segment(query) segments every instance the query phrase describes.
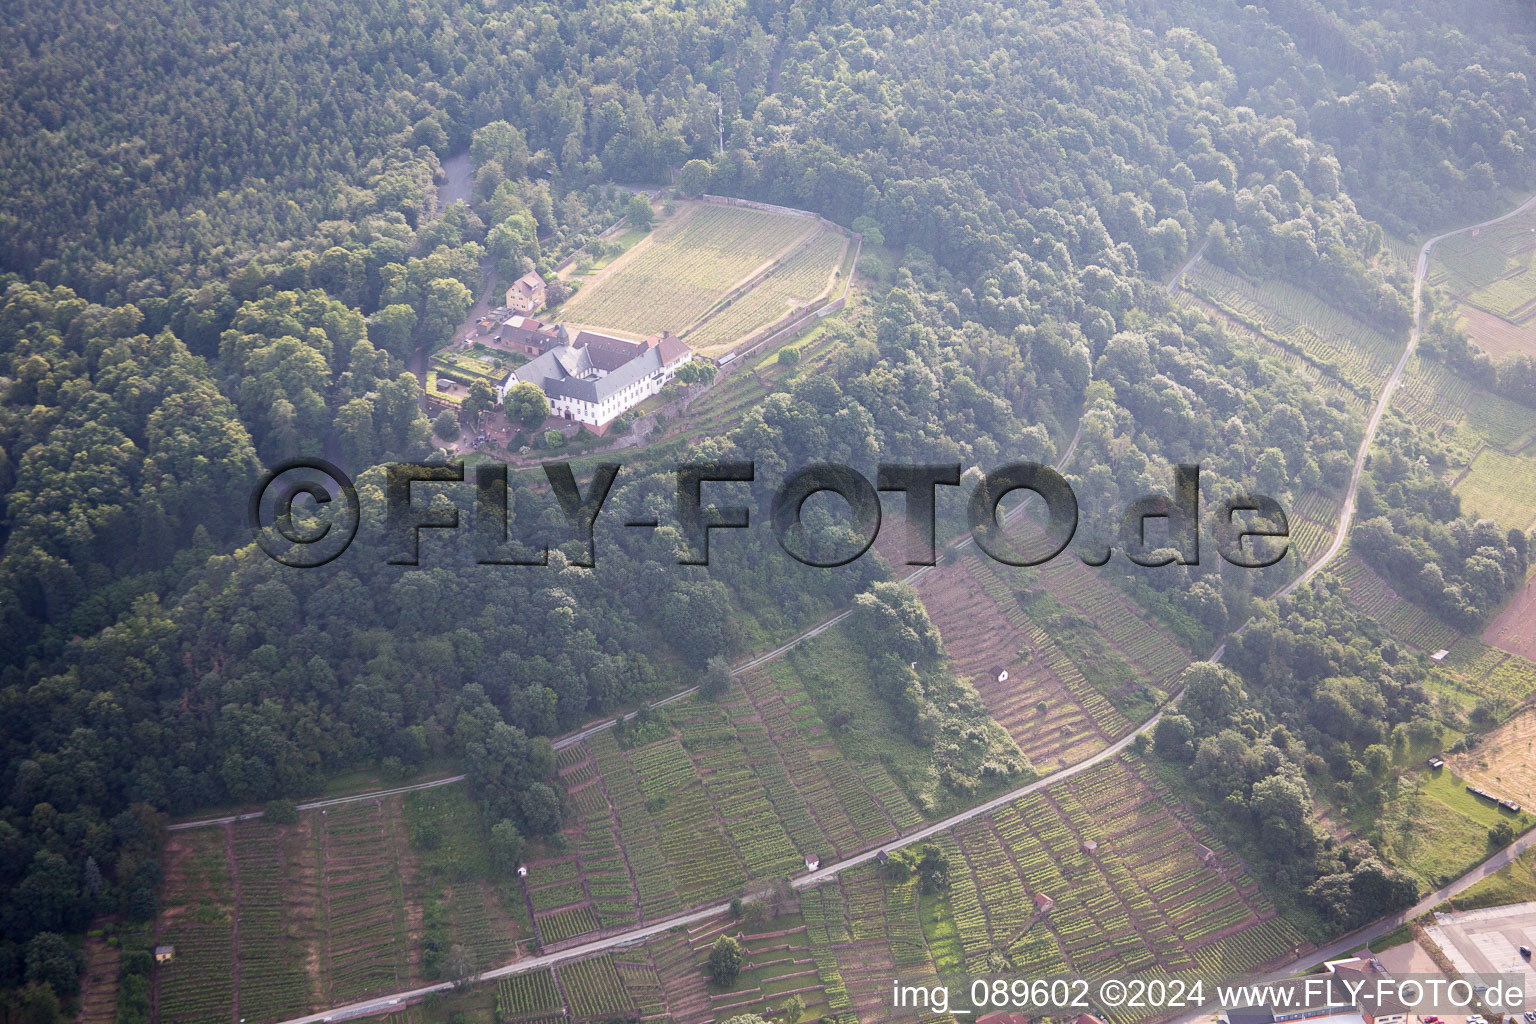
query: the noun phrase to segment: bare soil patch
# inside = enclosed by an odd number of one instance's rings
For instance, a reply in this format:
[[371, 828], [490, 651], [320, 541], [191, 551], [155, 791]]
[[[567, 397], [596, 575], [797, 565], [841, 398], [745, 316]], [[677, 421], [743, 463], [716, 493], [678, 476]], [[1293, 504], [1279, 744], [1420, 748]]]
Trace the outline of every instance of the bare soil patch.
[[1469, 339], [1489, 354], [1496, 363], [1520, 355], [1536, 355], [1536, 322], [1528, 319], [1520, 323], [1515, 323], [1464, 302], [1458, 309], [1458, 323]]
[[1528, 581], [1497, 618], [1488, 625], [1482, 635], [1482, 642], [1536, 662], [1536, 580]]
[[1536, 709], [1528, 709], [1488, 734], [1474, 750], [1448, 758], [1452, 768], [1469, 782], [1503, 797], [1512, 798], [1525, 807], [1536, 807]]

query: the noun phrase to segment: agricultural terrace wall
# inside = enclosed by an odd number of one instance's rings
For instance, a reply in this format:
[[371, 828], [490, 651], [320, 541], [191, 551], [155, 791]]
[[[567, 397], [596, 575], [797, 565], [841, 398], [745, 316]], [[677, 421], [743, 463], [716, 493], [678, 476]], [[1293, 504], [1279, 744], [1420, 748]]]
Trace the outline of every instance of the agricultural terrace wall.
[[789, 215], [806, 218], [822, 219], [816, 213], [786, 207], [733, 197], [705, 194], [700, 197], [703, 202], [715, 205], [745, 207], [765, 212]]

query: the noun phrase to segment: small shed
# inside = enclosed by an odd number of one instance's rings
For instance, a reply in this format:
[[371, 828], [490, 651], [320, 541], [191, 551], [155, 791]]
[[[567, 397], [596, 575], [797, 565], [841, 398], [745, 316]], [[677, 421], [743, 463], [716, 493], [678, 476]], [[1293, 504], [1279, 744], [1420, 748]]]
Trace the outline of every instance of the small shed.
[[524, 878], [529, 874], [526, 865], [519, 865], [516, 869], [516, 873], [519, 878]]
[[164, 963], [174, 960], [175, 954], [175, 949], [174, 945], [157, 945], [154, 950], [154, 961], [157, 963]]
[[1448, 656], [1449, 652], [1446, 648], [1438, 650], [1430, 656], [1432, 660], [1439, 662], [1444, 660]]
[[1054, 907], [1054, 900], [1046, 894], [1041, 893], [1035, 895], [1033, 899], [1035, 907], [1037, 913], [1043, 916], [1050, 914]]
[[1098, 850], [1098, 843], [1094, 840], [1090, 839], [1083, 842], [1082, 847], [1082, 851], [1090, 855], [1095, 855]]
[[815, 871], [819, 869], [820, 865], [819, 855], [811, 854], [804, 857], [804, 862], [805, 866], [808, 871]]
[[1208, 867], [1220, 867], [1220, 859], [1216, 852], [1210, 848], [1202, 844], [1196, 844], [1195, 849], [1195, 854], [1202, 864]]
[[883, 866], [888, 864], [890, 858], [888, 853], [884, 849], [878, 851], [875, 858], [878, 863]]

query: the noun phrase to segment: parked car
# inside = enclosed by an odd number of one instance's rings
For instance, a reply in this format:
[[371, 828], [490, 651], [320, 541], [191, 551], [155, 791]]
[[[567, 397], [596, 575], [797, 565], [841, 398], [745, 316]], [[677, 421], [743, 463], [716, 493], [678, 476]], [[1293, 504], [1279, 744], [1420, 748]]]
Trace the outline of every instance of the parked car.
[[1527, 960], [1531, 960], [1532, 956], [1532, 950], [1530, 946], [1523, 945], [1519, 947], [1520, 956]]
[[1536, 1011], [1529, 1011], [1524, 1014], [1524, 1019], [1528, 1022], [1536, 1022]]
[[1486, 1018], [1479, 1014], [1474, 1014], [1467, 1017], [1467, 1024], [1487, 1024]]

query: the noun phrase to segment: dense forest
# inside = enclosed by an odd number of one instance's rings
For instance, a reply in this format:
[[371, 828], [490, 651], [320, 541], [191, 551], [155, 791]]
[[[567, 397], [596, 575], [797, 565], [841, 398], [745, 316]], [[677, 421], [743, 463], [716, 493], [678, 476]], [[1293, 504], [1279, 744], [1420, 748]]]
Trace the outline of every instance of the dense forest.
[[[370, 530], [326, 572], [287, 571], [248, 543], [243, 502], [261, 466], [298, 454], [336, 453], [353, 470], [367, 511], [383, 504], [382, 462], [432, 454], [411, 357], [450, 335], [492, 275], [548, 266], [608, 223], [624, 201], [610, 183], [670, 183], [809, 209], [864, 233], [875, 297], [861, 315], [829, 323], [838, 350], [828, 367], [770, 395], [723, 435], [691, 439], [686, 458], [756, 460], [741, 500], [765, 502], [788, 469], [810, 461], [924, 460], [984, 468], [1011, 459], [1051, 461], [1082, 421], [1072, 480], [1084, 502], [1084, 544], [1108, 537], [1125, 497], [1168, 490], [1175, 464], [1200, 461], [1209, 498], [1342, 484], [1364, 431], [1363, 417], [1275, 362], [1244, 353], [1209, 318], [1171, 306], [1161, 286], [1207, 238], [1217, 263], [1302, 284], [1390, 335], [1408, 329], [1410, 272], [1384, 240], [1495, 206], [1495, 194], [1536, 182], [1527, 67], [1533, 27], [1515, 3], [1144, 3], [1134, 0], [727, 3], [460, 4], [459, 0], [56, 4], [19, 0], [0, 30], [0, 272], [0, 540], [0, 852], [0, 978], [19, 1020], [46, 1021], [79, 984], [61, 940], [104, 912], [139, 921], [153, 913], [161, 816], [316, 792], [329, 774], [366, 765], [396, 777], [445, 760], [465, 765], [490, 818], [532, 837], [560, 827], [548, 736], [677, 686], [748, 648], [744, 620], [777, 637], [857, 598], [871, 621], [915, 636], [910, 662], [940, 658], [882, 559], [811, 571], [783, 555], [765, 531], [741, 531], [709, 568], [677, 565], [679, 534], [601, 535], [602, 559], [584, 569], [556, 504], [524, 479], [513, 486], [512, 517], [554, 548], [548, 569], [501, 572], [443, 541], [414, 570], [384, 565], [388, 538]], [[1237, 572], [1210, 563], [1121, 576], [1196, 646], [1258, 615], [1225, 670], [1190, 681], [1210, 706], [1159, 729], [1158, 750], [1192, 764], [1198, 785], [1289, 837], [1306, 777], [1354, 780], [1363, 750], [1424, 717], [1420, 679], [1321, 583], [1277, 609], [1259, 600], [1287, 571]], [[1421, 440], [1406, 426], [1361, 489], [1361, 554], [1455, 622], [1476, 622], [1496, 605], [1528, 558], [1524, 537], [1472, 522], [1416, 461]], [[1288, 871], [1340, 923], [1404, 892], [1365, 851], [1301, 847]], [[640, 464], [615, 489], [616, 508], [670, 509], [671, 467]], [[923, 663], [888, 693], [920, 739], [935, 713]], [[443, 161], [468, 151], [476, 172], [468, 203], [438, 204]], [[1509, 394], [1532, 392], [1529, 367], [1491, 371]], [[1323, 700], [1351, 714], [1322, 723], [1306, 708]], [[1446, 327], [1438, 351], [1476, 365]]]

